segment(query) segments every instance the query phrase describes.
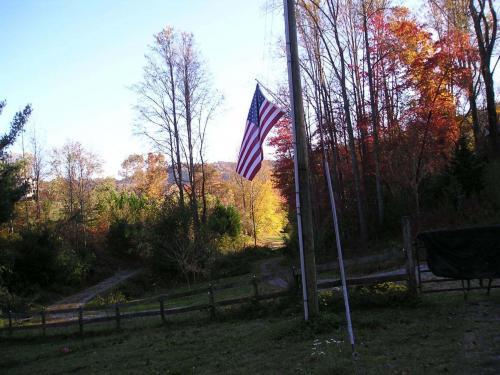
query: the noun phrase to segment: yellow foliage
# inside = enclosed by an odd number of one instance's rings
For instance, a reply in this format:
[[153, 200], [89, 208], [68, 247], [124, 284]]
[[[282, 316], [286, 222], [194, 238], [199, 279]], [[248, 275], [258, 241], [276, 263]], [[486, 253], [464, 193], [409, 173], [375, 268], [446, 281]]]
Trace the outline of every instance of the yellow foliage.
[[268, 164], [264, 164], [262, 168], [253, 181], [248, 181], [235, 174], [232, 177], [229, 183], [234, 201], [232, 204], [240, 211], [243, 232], [247, 235], [253, 237], [256, 242], [260, 243], [264, 243], [267, 238], [280, 236], [281, 232], [287, 221], [287, 216], [284, 206], [284, 202], [277, 189], [275, 188], [271, 179], [271, 168]]

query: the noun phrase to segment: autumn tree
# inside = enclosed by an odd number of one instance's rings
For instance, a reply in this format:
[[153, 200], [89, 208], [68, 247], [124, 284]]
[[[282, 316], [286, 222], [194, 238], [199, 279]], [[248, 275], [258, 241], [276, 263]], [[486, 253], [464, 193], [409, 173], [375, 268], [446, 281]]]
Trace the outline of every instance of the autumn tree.
[[[480, 122], [478, 106], [481, 88], [481, 78], [478, 52], [474, 29], [470, 21], [469, 0], [428, 0], [427, 4], [431, 18], [431, 25], [437, 34], [440, 45], [445, 53], [449, 56], [448, 61], [452, 61], [463, 69], [456, 75], [455, 79], [450, 80], [450, 89], [457, 98], [457, 114], [465, 121], [471, 120], [474, 139], [475, 150], [479, 152], [484, 151], [483, 138], [484, 128]], [[468, 103], [465, 110], [460, 110], [460, 105]], [[455, 74], [457, 70], [452, 70], [450, 74]]]
[[[201, 165], [201, 184], [204, 185], [204, 150], [206, 129], [220, 100], [219, 96], [214, 93], [204, 63], [196, 46], [192, 34], [175, 32], [170, 26], [155, 35], [154, 42], [147, 57], [147, 64], [144, 68], [143, 81], [134, 86], [138, 99], [137, 110], [139, 115], [138, 130], [152, 142], [159, 151], [165, 153], [170, 164], [173, 180], [177, 186], [179, 207], [184, 207], [184, 196], [188, 197], [190, 211], [196, 227], [200, 226], [198, 186], [197, 171]], [[206, 218], [206, 202], [202, 195], [202, 218]], [[205, 191], [202, 185], [201, 194]]]
[[145, 161], [143, 155], [139, 154], [130, 154], [121, 164], [121, 169], [119, 173], [123, 180], [122, 180], [125, 185], [134, 188], [136, 188], [143, 184], [144, 176], [144, 167]]
[[42, 207], [41, 196], [41, 186], [46, 173], [46, 156], [44, 148], [39, 136], [39, 135], [34, 127], [30, 137], [31, 154], [30, 171], [31, 179], [32, 183], [33, 197], [35, 204], [35, 218], [38, 224], [41, 222]]
[[63, 210], [67, 222], [69, 223], [72, 230], [72, 242], [78, 250], [82, 245], [85, 249], [87, 245], [87, 226], [92, 214], [91, 193], [94, 187], [94, 179], [101, 170], [101, 162], [97, 156], [83, 147], [79, 142], [68, 142], [60, 148], [53, 150], [52, 159], [51, 163], [53, 168], [52, 173], [59, 183], [62, 194], [63, 206]]
[[278, 191], [273, 185], [271, 178], [271, 168], [267, 163], [263, 163], [262, 168], [251, 182], [234, 173], [231, 183], [234, 196], [234, 205], [241, 214], [242, 226], [243, 232], [252, 238], [255, 246], [266, 237], [274, 237], [279, 236], [286, 223], [286, 212], [283, 207], [284, 203]]
[[[386, 223], [386, 211], [393, 217], [396, 206], [400, 214], [412, 212], [419, 218], [421, 210], [422, 183], [441, 172], [448, 163], [460, 133], [468, 131], [464, 125], [470, 112], [475, 135], [479, 129], [475, 107], [478, 90], [476, 68], [477, 55], [467, 21], [468, 1], [428, 0], [435, 7], [431, 25], [419, 23], [407, 8], [393, 6], [390, 0], [301, 0], [299, 4], [298, 28], [304, 99], [311, 166], [316, 172], [313, 177], [316, 203], [315, 216], [323, 218], [327, 208], [326, 175], [319, 166], [328, 160], [339, 210], [346, 236], [366, 237], [368, 222]], [[270, 141], [275, 150], [276, 158], [274, 176], [291, 210], [293, 210], [293, 159], [291, 133], [285, 124], [278, 124]], [[355, 217], [358, 222], [359, 234], [353, 225]]]
[[419, 190], [421, 183], [426, 176], [442, 167], [446, 162], [458, 136], [456, 116], [455, 98], [449, 90], [451, 73], [455, 66], [441, 51], [438, 44], [433, 43], [431, 34], [410, 17], [406, 9], [395, 9], [388, 21], [384, 48], [388, 57], [387, 69], [398, 83], [400, 113], [396, 119], [399, 125], [391, 130], [391, 137], [384, 162], [387, 166], [388, 175], [397, 185], [410, 187], [414, 194], [416, 214], [420, 212]]
[[143, 190], [148, 197], [158, 200], [161, 200], [164, 196], [166, 192], [168, 184], [167, 177], [167, 168], [165, 158], [163, 154], [159, 153], [148, 153], [146, 161], [146, 166], [144, 180], [144, 186]]

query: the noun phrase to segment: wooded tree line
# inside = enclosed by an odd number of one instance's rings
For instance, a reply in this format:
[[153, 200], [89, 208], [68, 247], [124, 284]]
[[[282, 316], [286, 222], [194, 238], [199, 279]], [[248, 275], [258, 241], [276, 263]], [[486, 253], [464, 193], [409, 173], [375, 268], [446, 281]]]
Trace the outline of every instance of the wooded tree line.
[[[328, 158], [344, 235], [348, 239], [360, 239], [365, 243], [370, 238], [380, 237], [398, 228], [401, 215], [411, 214], [420, 227], [465, 223], [468, 212], [477, 211], [469, 222], [498, 219], [499, 200], [495, 191], [499, 176], [499, 156], [498, 123], [493, 76], [498, 59], [496, 44], [498, 23], [496, 10], [492, 0], [428, 0], [424, 3], [426, 24], [407, 8], [395, 6], [391, 0], [300, 0], [297, 5], [301, 68], [307, 132], [313, 183], [313, 208], [319, 236], [331, 231], [326, 183], [322, 159]], [[287, 199], [290, 212], [294, 209], [291, 127], [289, 121], [283, 120], [268, 143], [275, 147], [277, 160], [274, 175], [278, 185]], [[277, 102], [287, 105], [287, 91], [285, 85], [269, 92]]]
[[[123, 161], [119, 179], [101, 177], [102, 167], [100, 158], [75, 141], [48, 151], [35, 135], [26, 146], [25, 157], [4, 151], [2, 162], [2, 195], [0, 237], [0, 279], [2, 288], [1, 303], [12, 303], [12, 296], [46, 296], [43, 291], [54, 288], [53, 292], [60, 292], [100, 278], [118, 267], [139, 266], [149, 267], [168, 280], [180, 276], [188, 282], [201, 277], [209, 277], [213, 263], [222, 254], [240, 249], [251, 244], [259, 245], [270, 238], [279, 238], [286, 222], [284, 203], [270, 180], [271, 166], [265, 164], [262, 177], [251, 183], [235, 175], [233, 163], [205, 164], [203, 174], [198, 164], [193, 179], [199, 188], [193, 193], [184, 185], [186, 194], [196, 194], [200, 224], [196, 229], [189, 199], [186, 195], [184, 204], [179, 203], [180, 196], [172, 167], [163, 153], [132, 154]], [[14, 122], [21, 124], [2, 139], [2, 144], [11, 145], [27, 120], [32, 109], [28, 106], [24, 114], [20, 113]]]

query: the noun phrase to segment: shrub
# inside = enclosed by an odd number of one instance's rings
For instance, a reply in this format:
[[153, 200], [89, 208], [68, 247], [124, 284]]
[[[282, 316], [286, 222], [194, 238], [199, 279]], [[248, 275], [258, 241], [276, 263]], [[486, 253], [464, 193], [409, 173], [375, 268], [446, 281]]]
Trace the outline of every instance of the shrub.
[[227, 235], [232, 238], [236, 238], [240, 234], [241, 230], [241, 223], [240, 216], [236, 209], [231, 206], [224, 206], [218, 201], [213, 210], [210, 214], [208, 218], [208, 227], [211, 231], [220, 236]]
[[91, 301], [89, 302], [88, 306], [93, 307], [100, 307], [108, 305], [113, 305], [127, 302], [127, 298], [125, 296], [121, 291], [117, 290], [113, 290], [104, 296], [98, 295]]
[[433, 207], [447, 203], [455, 209], [461, 209], [465, 201], [473, 196], [478, 196], [484, 187], [484, 182], [483, 173], [485, 164], [482, 159], [473, 152], [468, 145], [467, 138], [461, 137], [456, 145], [452, 158], [442, 173], [429, 177], [423, 185], [422, 200], [429, 207]]
[[67, 247], [59, 236], [49, 227], [27, 230], [18, 235], [0, 239], [0, 287], [2, 286], [13, 296], [36, 296], [41, 290], [48, 291], [60, 291], [71, 285], [79, 285], [88, 275], [95, 256], [91, 251], [84, 255], [80, 255], [71, 248]]
[[125, 219], [118, 219], [110, 225], [106, 238], [108, 248], [116, 255], [128, 257], [135, 259], [145, 259], [150, 255], [147, 247], [144, 246], [145, 242], [145, 231], [144, 224], [140, 222], [134, 223], [130, 223]]
[[160, 214], [148, 223], [148, 232], [147, 237], [152, 251], [149, 259], [152, 269], [164, 278], [166, 276], [171, 278], [181, 276], [189, 283], [189, 278], [198, 276], [204, 269], [204, 264], [207, 260], [211, 251], [211, 242], [204, 232], [200, 228], [196, 231], [190, 207], [182, 207], [173, 199], [166, 198]]
[[22, 233], [20, 239], [12, 243], [14, 254], [13, 277], [10, 284], [11, 289], [19, 292], [24, 291], [33, 286], [46, 287], [60, 280], [67, 270], [59, 269], [58, 258], [61, 248], [61, 243], [47, 228], [42, 230], [26, 231]]

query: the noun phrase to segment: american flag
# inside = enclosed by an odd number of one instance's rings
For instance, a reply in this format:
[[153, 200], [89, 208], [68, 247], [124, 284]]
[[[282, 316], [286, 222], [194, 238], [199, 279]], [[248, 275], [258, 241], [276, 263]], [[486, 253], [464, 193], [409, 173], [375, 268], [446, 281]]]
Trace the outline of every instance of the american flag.
[[237, 163], [236, 172], [243, 177], [251, 181], [260, 169], [263, 159], [263, 152], [262, 147], [266, 137], [270, 130], [283, 115], [284, 113], [281, 109], [266, 99], [260, 90], [259, 85], [257, 85], [255, 93], [253, 97], [246, 124], [245, 132], [243, 138]]

